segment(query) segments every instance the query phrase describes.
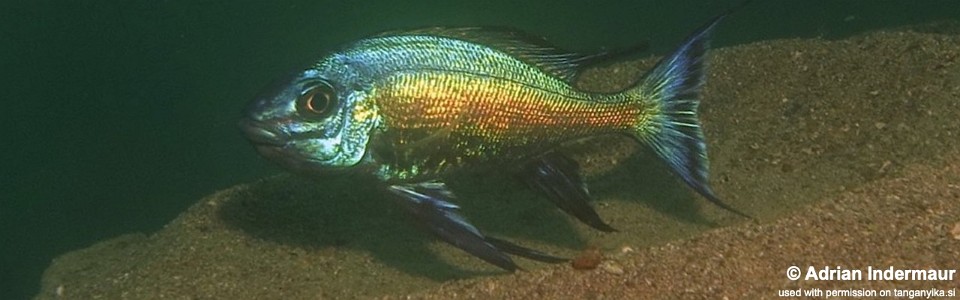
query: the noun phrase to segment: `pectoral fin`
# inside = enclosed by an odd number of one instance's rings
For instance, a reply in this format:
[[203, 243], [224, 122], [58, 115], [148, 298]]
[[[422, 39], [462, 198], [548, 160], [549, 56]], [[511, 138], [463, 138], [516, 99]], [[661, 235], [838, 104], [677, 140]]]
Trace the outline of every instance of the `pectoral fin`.
[[558, 152], [548, 152], [526, 165], [521, 174], [524, 180], [534, 189], [543, 192], [547, 197], [551, 201], [561, 209], [586, 224], [596, 229], [606, 232], [617, 231], [602, 220], [589, 203], [590, 197], [586, 186], [579, 174], [579, 167], [576, 161]]
[[514, 271], [520, 268], [504, 252], [544, 262], [560, 262], [566, 259], [551, 256], [547, 254], [498, 239], [485, 237], [478, 229], [466, 221], [466, 219], [457, 213], [459, 207], [445, 200], [453, 198], [453, 194], [441, 183], [430, 182], [410, 185], [394, 185], [389, 187], [390, 191], [396, 195], [399, 203], [427, 230], [437, 236], [442, 240], [459, 248], [477, 257], [506, 270]]

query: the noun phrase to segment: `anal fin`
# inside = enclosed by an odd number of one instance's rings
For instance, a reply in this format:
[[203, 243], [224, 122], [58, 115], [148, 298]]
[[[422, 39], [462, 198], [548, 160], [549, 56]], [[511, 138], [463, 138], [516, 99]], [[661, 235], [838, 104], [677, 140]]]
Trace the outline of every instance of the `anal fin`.
[[533, 189], [543, 192], [547, 198], [565, 212], [575, 217], [582, 222], [596, 229], [606, 232], [617, 231], [602, 220], [589, 203], [590, 197], [586, 186], [579, 174], [579, 167], [576, 161], [560, 153], [553, 151], [540, 156], [525, 166], [520, 174], [523, 178]]

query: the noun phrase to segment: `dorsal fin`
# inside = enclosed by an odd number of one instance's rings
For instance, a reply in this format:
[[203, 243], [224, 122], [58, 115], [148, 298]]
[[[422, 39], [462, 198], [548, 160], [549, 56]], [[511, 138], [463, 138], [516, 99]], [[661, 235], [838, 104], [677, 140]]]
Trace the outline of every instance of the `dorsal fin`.
[[486, 46], [502, 51], [526, 63], [536, 66], [546, 73], [557, 77], [569, 83], [574, 80], [581, 65], [607, 55], [606, 52], [590, 55], [586, 55], [562, 50], [554, 46], [541, 37], [519, 31], [504, 28], [470, 27], [431, 27], [404, 31], [392, 31], [381, 34], [381, 36], [394, 35], [429, 35], [461, 40]]

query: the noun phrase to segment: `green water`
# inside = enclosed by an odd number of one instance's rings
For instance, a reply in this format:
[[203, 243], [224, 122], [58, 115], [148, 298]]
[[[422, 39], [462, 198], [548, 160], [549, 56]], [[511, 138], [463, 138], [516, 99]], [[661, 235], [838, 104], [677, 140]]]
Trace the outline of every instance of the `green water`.
[[[0, 196], [0, 299], [20, 299], [36, 294], [40, 274], [54, 256], [122, 233], [156, 231], [200, 197], [222, 188], [280, 172], [255, 154], [234, 126], [241, 107], [269, 80], [288, 69], [310, 61], [338, 44], [380, 31], [438, 25], [515, 27], [541, 35], [564, 47], [582, 51], [630, 46], [640, 41], [650, 41], [653, 53], [665, 52], [706, 19], [737, 1], [611, 1], [479, 1], [475, 2], [427, 1], [398, 5], [391, 1], [346, 4], [342, 1], [40, 1], [0, 2], [0, 74], [2, 82]], [[756, 1], [726, 21], [717, 32], [716, 46], [787, 37], [843, 37], [863, 31], [949, 19], [960, 20], [960, 5], [954, 0], [932, 1]]]

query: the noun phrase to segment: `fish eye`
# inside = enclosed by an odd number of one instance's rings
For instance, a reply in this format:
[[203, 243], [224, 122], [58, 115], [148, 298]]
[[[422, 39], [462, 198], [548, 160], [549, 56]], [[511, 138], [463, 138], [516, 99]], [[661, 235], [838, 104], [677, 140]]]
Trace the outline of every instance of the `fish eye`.
[[318, 81], [312, 86], [307, 87], [297, 100], [297, 112], [301, 115], [310, 118], [324, 118], [328, 116], [335, 110], [337, 101], [336, 94], [332, 86], [323, 81]]

